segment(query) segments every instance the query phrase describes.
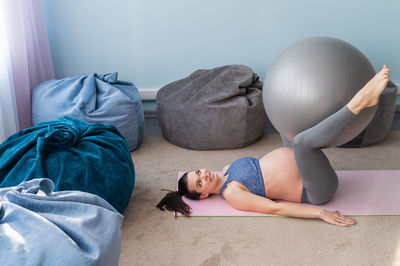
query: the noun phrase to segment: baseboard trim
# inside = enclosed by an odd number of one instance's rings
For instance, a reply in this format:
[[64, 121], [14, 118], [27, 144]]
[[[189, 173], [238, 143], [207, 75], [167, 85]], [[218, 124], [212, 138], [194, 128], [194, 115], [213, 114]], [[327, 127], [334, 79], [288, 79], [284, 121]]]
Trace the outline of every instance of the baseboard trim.
[[142, 100], [155, 100], [156, 98], [157, 93], [159, 89], [155, 88], [148, 88], [146, 89], [138, 89], [139, 92]]

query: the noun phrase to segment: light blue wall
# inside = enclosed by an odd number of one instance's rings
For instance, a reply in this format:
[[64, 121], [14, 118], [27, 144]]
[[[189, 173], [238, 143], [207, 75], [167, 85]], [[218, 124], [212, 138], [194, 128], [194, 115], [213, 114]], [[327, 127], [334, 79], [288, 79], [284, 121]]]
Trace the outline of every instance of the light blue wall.
[[370, 60], [376, 70], [384, 63], [392, 68], [392, 79], [395, 83], [400, 84], [400, 0], [394, 0], [336, 0], [183, 0], [42, 0], [44, 9], [51, 50], [57, 78], [92, 72], [102, 73], [118, 71], [120, 79], [133, 81], [139, 88], [159, 88], [170, 82], [184, 77], [199, 68], [210, 68], [234, 63], [248, 65], [263, 78], [272, 62], [284, 48], [298, 40], [312, 36], [329, 36], [342, 39], [358, 47]]

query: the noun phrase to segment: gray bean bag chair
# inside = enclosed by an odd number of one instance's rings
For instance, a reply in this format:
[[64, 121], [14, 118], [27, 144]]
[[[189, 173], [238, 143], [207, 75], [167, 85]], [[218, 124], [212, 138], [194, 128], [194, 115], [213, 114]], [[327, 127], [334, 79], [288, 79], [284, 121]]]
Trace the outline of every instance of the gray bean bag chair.
[[264, 108], [262, 100], [262, 84], [257, 76], [249, 67], [241, 65], [230, 65], [208, 70], [198, 70], [187, 77], [169, 84], [160, 89], [157, 94], [157, 113], [164, 138], [172, 143], [185, 148], [197, 150], [230, 149], [242, 147], [253, 143], [262, 136], [268, 120]]
[[352, 140], [342, 145], [341, 147], [348, 148], [353, 148], [369, 146], [382, 140], [386, 137], [392, 125], [395, 113], [396, 105], [397, 86], [391, 82], [390, 82], [383, 92], [380, 97], [377, 111], [373, 119], [363, 131], [356, 137]]

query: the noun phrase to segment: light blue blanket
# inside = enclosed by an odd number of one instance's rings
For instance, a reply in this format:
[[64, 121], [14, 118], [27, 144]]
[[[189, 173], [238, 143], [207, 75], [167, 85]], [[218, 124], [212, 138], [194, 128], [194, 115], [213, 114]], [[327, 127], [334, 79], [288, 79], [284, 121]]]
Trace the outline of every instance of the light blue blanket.
[[54, 183], [49, 179], [35, 179], [21, 183], [18, 187], [0, 188], [0, 265], [110, 265], [118, 265], [121, 246], [121, 226], [123, 218], [109, 203], [96, 195], [77, 191], [71, 191], [53, 192]]

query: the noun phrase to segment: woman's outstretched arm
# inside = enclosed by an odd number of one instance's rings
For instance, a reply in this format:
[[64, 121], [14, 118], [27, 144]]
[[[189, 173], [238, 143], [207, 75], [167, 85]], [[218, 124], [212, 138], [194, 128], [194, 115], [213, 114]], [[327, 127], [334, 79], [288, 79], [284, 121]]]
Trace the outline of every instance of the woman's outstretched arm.
[[224, 192], [224, 198], [235, 208], [241, 210], [259, 212], [269, 214], [273, 214], [301, 218], [318, 218], [323, 220], [328, 223], [341, 226], [347, 226], [355, 224], [355, 220], [344, 216], [337, 212], [333, 212], [317, 208], [308, 207], [297, 204], [285, 203], [287, 202], [277, 203], [267, 198], [260, 196], [254, 194], [239, 187], [231, 184]]

